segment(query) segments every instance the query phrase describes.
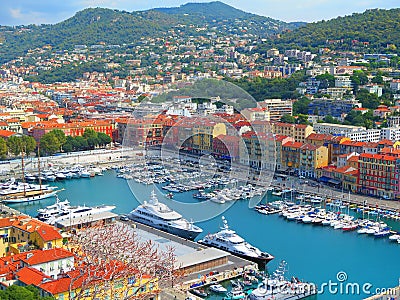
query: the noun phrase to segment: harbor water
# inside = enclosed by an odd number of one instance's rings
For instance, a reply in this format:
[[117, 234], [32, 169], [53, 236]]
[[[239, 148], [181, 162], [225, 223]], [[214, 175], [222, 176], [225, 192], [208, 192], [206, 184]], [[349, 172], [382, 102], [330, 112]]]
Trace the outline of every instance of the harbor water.
[[[223, 213], [232, 229], [233, 229], [250, 243], [275, 256], [274, 260], [268, 264], [268, 270], [274, 271], [281, 260], [288, 261], [288, 277], [295, 276], [302, 280], [313, 282], [319, 286], [319, 293], [317, 299], [362, 299], [379, 292], [383, 289], [398, 286], [400, 278], [400, 244], [390, 242], [388, 238], [376, 238], [351, 232], [344, 232], [325, 227], [302, 224], [287, 221], [277, 215], [263, 215], [248, 207], [248, 201], [242, 200], [236, 202]], [[68, 199], [72, 205], [84, 205], [91, 206], [103, 204], [116, 205], [114, 212], [121, 214], [128, 213], [139, 204], [132, 193], [131, 188], [144, 199], [149, 197], [152, 186], [147, 186], [135, 183], [129, 187], [126, 180], [117, 178], [114, 170], [104, 171], [104, 176], [67, 180], [53, 184], [66, 190], [59, 193], [60, 200]], [[56, 201], [52, 198], [25, 204], [15, 204], [10, 206], [24, 213], [35, 216], [38, 209], [52, 204]], [[192, 196], [193, 192], [187, 192], [175, 194], [174, 201], [161, 195], [161, 188], [159, 200], [176, 209], [176, 201], [186, 203], [199, 203]], [[220, 214], [208, 220], [196, 224], [204, 230], [200, 237], [218, 231], [222, 223]], [[214, 203], [203, 203], [201, 210], [216, 211], [216, 207], [221, 205]], [[182, 213], [186, 219], [192, 219], [189, 208]], [[193, 212], [199, 209], [193, 204]], [[392, 222], [391, 226], [399, 226]]]

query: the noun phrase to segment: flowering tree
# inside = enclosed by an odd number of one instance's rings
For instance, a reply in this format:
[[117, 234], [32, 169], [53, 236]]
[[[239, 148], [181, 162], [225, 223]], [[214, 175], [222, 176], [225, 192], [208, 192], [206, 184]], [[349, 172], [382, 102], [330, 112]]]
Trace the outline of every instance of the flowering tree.
[[175, 257], [172, 247], [162, 252], [152, 241], [140, 241], [131, 227], [120, 222], [108, 225], [93, 227], [80, 231], [72, 236], [70, 243], [71, 248], [76, 254], [76, 262], [75, 269], [67, 274], [70, 279], [69, 290], [76, 299], [86, 299], [89, 295], [91, 299], [108, 297], [112, 299], [134, 299], [148, 297], [159, 292], [158, 286], [171, 281], [175, 275], [174, 271]]

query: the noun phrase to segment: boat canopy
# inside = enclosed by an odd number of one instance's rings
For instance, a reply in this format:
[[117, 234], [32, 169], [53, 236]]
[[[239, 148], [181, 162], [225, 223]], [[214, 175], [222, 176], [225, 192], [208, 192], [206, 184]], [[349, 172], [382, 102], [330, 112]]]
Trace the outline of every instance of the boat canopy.
[[321, 176], [319, 179], [320, 182], [326, 183], [330, 183], [336, 185], [337, 185], [341, 183], [341, 181], [325, 176]]

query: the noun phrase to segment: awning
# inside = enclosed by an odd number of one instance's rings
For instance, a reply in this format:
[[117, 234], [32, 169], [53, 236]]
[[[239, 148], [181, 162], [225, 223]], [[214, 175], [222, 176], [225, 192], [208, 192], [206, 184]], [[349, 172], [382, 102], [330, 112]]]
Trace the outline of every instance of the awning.
[[321, 182], [326, 183], [328, 183], [331, 178], [325, 176], [321, 176], [318, 180]]
[[330, 178], [329, 183], [336, 185], [341, 184], [341, 181], [335, 179], [331, 179]]
[[321, 176], [319, 179], [320, 182], [326, 183], [330, 183], [336, 185], [337, 185], [341, 183], [341, 181], [325, 176]]

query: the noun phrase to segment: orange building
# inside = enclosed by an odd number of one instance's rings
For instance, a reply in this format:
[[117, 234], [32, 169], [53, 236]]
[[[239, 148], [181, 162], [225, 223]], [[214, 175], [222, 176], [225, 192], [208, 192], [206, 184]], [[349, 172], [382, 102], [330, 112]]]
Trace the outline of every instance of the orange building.
[[44, 122], [36, 122], [32, 124], [27, 124], [27, 122], [23, 123], [24, 132], [34, 137], [36, 141], [39, 141], [43, 135], [55, 129], [62, 130], [66, 136], [82, 136], [87, 129], [91, 129], [95, 131], [104, 133], [113, 138], [114, 125], [111, 121], [93, 120], [88, 121], [84, 121], [67, 123], [58, 123], [50, 121]]

